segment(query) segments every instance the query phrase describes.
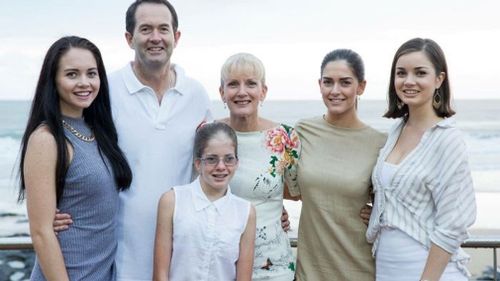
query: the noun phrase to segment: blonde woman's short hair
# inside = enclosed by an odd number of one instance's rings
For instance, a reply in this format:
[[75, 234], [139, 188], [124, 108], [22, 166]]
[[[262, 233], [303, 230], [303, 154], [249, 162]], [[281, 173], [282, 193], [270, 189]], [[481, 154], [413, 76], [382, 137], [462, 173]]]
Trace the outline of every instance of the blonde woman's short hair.
[[226, 60], [221, 69], [221, 86], [223, 86], [225, 80], [227, 80], [231, 73], [251, 73], [255, 75], [258, 80], [260, 80], [263, 85], [265, 85], [265, 69], [262, 61], [255, 56], [251, 54], [247, 53], [238, 53], [231, 56]]

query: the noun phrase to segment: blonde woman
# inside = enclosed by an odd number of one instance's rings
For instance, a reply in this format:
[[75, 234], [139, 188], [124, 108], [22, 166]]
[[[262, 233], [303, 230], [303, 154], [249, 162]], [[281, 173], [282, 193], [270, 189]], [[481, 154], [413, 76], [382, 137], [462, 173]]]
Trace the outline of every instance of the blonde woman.
[[252, 202], [256, 209], [257, 225], [256, 229], [255, 256], [253, 270], [253, 280], [291, 281], [294, 277], [295, 264], [288, 237], [281, 225], [281, 217], [283, 205], [283, 195], [287, 185], [294, 185], [296, 178], [296, 166], [300, 145], [297, 135], [292, 127], [263, 118], [259, 114], [259, 108], [266, 97], [268, 91], [265, 79], [265, 71], [262, 62], [253, 55], [245, 53], [238, 53], [228, 58], [222, 67], [220, 93], [222, 99], [229, 111], [229, 117], [219, 120], [231, 126], [236, 132], [238, 139], [239, 167], [230, 184], [234, 194]]

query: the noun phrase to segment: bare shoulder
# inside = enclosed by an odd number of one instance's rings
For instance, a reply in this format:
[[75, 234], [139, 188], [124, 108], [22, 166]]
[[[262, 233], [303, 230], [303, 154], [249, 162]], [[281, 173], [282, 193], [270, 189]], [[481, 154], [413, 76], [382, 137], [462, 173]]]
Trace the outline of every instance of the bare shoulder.
[[42, 124], [36, 128], [30, 136], [28, 142], [28, 147], [31, 149], [38, 149], [45, 150], [56, 149], [56, 141], [48, 126]]
[[158, 218], [159, 220], [167, 218], [172, 218], [175, 208], [175, 194], [173, 189], [169, 191], [164, 193], [160, 198], [158, 204]]
[[230, 121], [229, 117], [224, 118], [220, 119], [219, 119], [214, 122], [216, 122], [225, 123], [223, 124], [230, 125]]
[[279, 126], [280, 124], [274, 121], [268, 119], [262, 118], [260, 118], [260, 129], [265, 130], [271, 129]]
[[[25, 180], [27, 189], [31, 190], [31, 187], [37, 187], [36, 190], [40, 190], [49, 191], [54, 189], [53, 183], [55, 175], [55, 171], [57, 163], [57, 144], [55, 138], [47, 126], [41, 125], [32, 132], [28, 140], [23, 167], [25, 175]], [[40, 187], [45, 187], [45, 189]]]
[[245, 228], [245, 232], [250, 231], [255, 231], [256, 217], [256, 212], [255, 207], [251, 203], [246, 225]]
[[256, 211], [254, 205], [252, 204], [250, 204], [249, 217], [249, 219], [255, 219], [256, 215]]
[[175, 202], [175, 193], [173, 189], [169, 191], [164, 193], [161, 197], [159, 201], [159, 207], [162, 208], [168, 208], [174, 206]]

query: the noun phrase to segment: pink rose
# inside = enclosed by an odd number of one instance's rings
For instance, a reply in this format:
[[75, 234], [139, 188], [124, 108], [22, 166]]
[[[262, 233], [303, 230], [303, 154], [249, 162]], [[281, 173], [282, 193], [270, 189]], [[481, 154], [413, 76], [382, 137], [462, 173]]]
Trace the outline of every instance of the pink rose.
[[287, 136], [288, 141], [287, 146], [290, 148], [297, 148], [299, 143], [299, 138], [295, 130], [293, 130], [290, 135], [290, 137]]
[[278, 153], [282, 153], [284, 152], [287, 145], [291, 142], [286, 132], [283, 128], [279, 127], [277, 128], [272, 130], [268, 130], [265, 143], [268, 149], [269, 149], [273, 152]]

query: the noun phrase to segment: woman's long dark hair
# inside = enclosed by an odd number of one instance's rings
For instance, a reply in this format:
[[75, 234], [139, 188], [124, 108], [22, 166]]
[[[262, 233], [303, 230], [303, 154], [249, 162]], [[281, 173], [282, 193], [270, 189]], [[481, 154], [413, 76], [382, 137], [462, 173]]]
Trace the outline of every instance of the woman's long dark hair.
[[29, 119], [22, 139], [19, 171], [20, 175], [20, 187], [18, 201], [23, 201], [25, 196], [24, 163], [28, 141], [32, 133], [42, 124], [48, 127], [55, 139], [57, 147], [56, 178], [56, 197], [58, 203], [63, 194], [68, 163], [68, 151], [62, 121], [59, 98], [55, 80], [61, 57], [72, 48], [78, 48], [90, 51], [93, 55], [96, 61], [100, 83], [98, 95], [89, 107], [83, 110], [83, 116], [85, 121], [92, 129], [99, 148], [99, 152], [107, 157], [111, 166], [119, 191], [127, 189], [132, 181], [132, 172], [123, 153], [118, 146], [118, 136], [113, 122], [109, 97], [109, 88], [104, 64], [99, 49], [89, 40], [75, 36], [68, 36], [60, 39], [53, 43], [49, 49], [44, 59], [31, 108]]

